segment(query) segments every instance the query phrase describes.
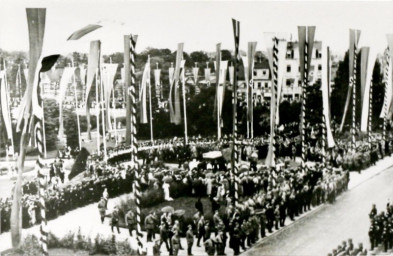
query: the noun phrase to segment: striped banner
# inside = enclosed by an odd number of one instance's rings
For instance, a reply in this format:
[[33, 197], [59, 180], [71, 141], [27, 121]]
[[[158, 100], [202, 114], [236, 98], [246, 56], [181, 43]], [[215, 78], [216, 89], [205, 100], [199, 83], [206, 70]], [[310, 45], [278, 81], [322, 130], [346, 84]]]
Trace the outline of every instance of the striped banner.
[[307, 148], [305, 119], [306, 117], [307, 91], [308, 84], [309, 72], [311, 65], [313, 46], [314, 42], [315, 30], [315, 26], [308, 27], [302, 26], [298, 26], [299, 44], [299, 49], [300, 71], [300, 76], [302, 80], [301, 115], [300, 125], [301, 127], [301, 166], [303, 171], [305, 170], [306, 154]]
[[231, 154], [231, 164], [232, 176], [234, 183], [234, 198], [233, 203], [235, 206], [238, 201], [238, 189], [239, 185], [237, 165], [239, 157], [239, 151], [237, 143], [237, 131], [238, 127], [237, 118], [237, 84], [239, 72], [239, 67], [240, 57], [239, 53], [240, 33], [240, 22], [233, 19], [232, 20], [234, 35], [235, 50], [234, 73], [234, 77], [232, 86], [233, 108], [233, 125], [232, 146], [233, 146]]
[[132, 169], [135, 175], [134, 186], [134, 190], [136, 209], [137, 231], [136, 229], [137, 236], [138, 250], [138, 254], [141, 255], [143, 254], [144, 246], [142, 242], [143, 238], [141, 227], [141, 200], [140, 177], [140, 170], [137, 155], [138, 152], [137, 133], [136, 127], [137, 123], [136, 121], [137, 115], [136, 85], [135, 72], [135, 48], [137, 39], [137, 35], [130, 35], [130, 61], [131, 83], [129, 93], [131, 109], [131, 155]]

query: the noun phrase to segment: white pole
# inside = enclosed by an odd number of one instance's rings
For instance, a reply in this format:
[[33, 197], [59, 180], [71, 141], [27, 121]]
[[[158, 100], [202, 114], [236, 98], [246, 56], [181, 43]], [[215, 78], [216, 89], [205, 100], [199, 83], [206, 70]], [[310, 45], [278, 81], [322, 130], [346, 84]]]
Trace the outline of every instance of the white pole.
[[[81, 139], [80, 126], [80, 122], [79, 115], [77, 109], [78, 109], [77, 92], [77, 88], [76, 90], [77, 85], [75, 79], [75, 74], [74, 72], [73, 77], [74, 92], [75, 102], [75, 110], [77, 118], [78, 134], [78, 140], [79, 150], [81, 150]], [[74, 67], [74, 63], [72, 60], [72, 67]]]
[[42, 101], [41, 103], [43, 111], [42, 123], [43, 131], [43, 136], [44, 152], [44, 157], [47, 158], [47, 152], [46, 143], [46, 139], [45, 122], [44, 108], [43, 91], [43, 84], [41, 87], [41, 95]]
[[[105, 126], [105, 122], [104, 105], [105, 101], [104, 99], [103, 86], [101, 72], [100, 73], [100, 91], [101, 99], [100, 99], [102, 103], [102, 125], [103, 137], [104, 155], [104, 161], [107, 162], [106, 142]], [[109, 114], [108, 112], [107, 114]]]
[[187, 123], [186, 106], [185, 88], [185, 69], [183, 69], [183, 75], [182, 73], [183, 79], [182, 84], [183, 100], [184, 116], [184, 127], [185, 141], [185, 145], [189, 144], [188, 143], [188, 138]]
[[[97, 135], [97, 139], [96, 137], [97, 145], [97, 154], [99, 157], [100, 153], [100, 142], [99, 125], [99, 113], [100, 107], [99, 109], [98, 92], [99, 94], [98, 87], [98, 67], [96, 70], [95, 82], [96, 88], [96, 107], [95, 105], [96, 111], [96, 117]], [[85, 102], [88, 103], [88, 101]]]
[[112, 92], [113, 100], [112, 98], [113, 106], [113, 112], [112, 110], [114, 121], [114, 128], [113, 126], [115, 137], [115, 143], [116, 147], [118, 145], [117, 130], [117, 125], [116, 114], [115, 99], [115, 95], [114, 93], [115, 89], [114, 86]]
[[[150, 75], [149, 73], [149, 78], [147, 82], [148, 82], [149, 92], [149, 103], [150, 113], [149, 111], [150, 119], [150, 124], [151, 142], [153, 146], [153, 140], [154, 142], [153, 135], [153, 127], [152, 110], [152, 105], [151, 100], [152, 102], [151, 91], [151, 82]], [[150, 70], [150, 56], [148, 56], [149, 60], [149, 72]], [[158, 67], [158, 64], [157, 65]]]

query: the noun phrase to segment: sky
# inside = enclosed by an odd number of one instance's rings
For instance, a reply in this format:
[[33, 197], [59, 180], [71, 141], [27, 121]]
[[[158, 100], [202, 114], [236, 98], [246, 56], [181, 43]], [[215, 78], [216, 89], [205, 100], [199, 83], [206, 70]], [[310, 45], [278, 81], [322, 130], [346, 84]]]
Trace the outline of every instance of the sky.
[[[44, 52], [48, 54], [55, 53], [65, 54], [75, 51], [88, 53], [90, 40], [101, 40], [103, 54], [123, 51], [123, 34], [138, 34], [138, 39], [136, 48], [137, 52], [144, 51], [147, 47], [176, 49], [177, 43], [184, 42], [184, 51], [189, 52], [200, 50], [214, 53], [217, 42], [222, 44], [222, 49], [234, 50], [232, 17], [240, 21], [240, 47], [245, 50], [248, 41], [258, 41], [257, 50], [265, 50], [264, 33], [275, 32], [281, 37], [297, 39], [297, 26], [316, 25], [316, 39], [330, 46], [333, 52], [342, 56], [349, 46], [349, 29], [353, 28], [362, 30], [359, 46], [372, 46], [380, 53], [387, 47], [386, 34], [393, 33], [393, 1], [202, 1], [144, 1], [118, 0], [54, 0], [48, 1], [26, 0], [1, 0], [0, 19], [0, 48], [8, 51], [19, 50], [27, 51], [29, 44], [25, 8], [46, 7], [46, 26], [44, 44]], [[98, 21], [104, 27], [76, 41], [65, 41], [74, 31], [89, 24], [96, 24]]]

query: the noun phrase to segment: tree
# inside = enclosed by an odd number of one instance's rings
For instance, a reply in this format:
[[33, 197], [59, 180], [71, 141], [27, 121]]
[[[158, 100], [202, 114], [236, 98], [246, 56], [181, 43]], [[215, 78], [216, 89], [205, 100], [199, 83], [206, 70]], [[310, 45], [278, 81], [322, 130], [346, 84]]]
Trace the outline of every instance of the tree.
[[192, 64], [193, 67], [195, 62], [198, 63], [203, 63], [209, 60], [209, 59], [206, 53], [202, 51], [195, 51], [190, 54], [190, 57]]

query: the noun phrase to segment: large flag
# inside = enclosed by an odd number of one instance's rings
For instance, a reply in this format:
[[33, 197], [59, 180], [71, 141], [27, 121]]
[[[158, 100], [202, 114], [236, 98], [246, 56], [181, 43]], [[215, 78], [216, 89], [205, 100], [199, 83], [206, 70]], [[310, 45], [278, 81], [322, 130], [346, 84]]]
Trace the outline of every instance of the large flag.
[[108, 130], [112, 130], [111, 114], [110, 109], [110, 100], [112, 92], [114, 89], [114, 78], [116, 74], [118, 66], [118, 64], [112, 63], [104, 63], [101, 68], [101, 74], [102, 84], [104, 87], [104, 95], [106, 110], [107, 124]]
[[101, 25], [95, 24], [90, 24], [76, 31], [72, 34], [71, 34], [67, 40], [77, 40], [84, 36], [85, 35], [102, 27]]
[[139, 96], [140, 108], [140, 123], [144, 124], [148, 123], [147, 116], [146, 91], [148, 86], [150, 86], [150, 57], [148, 57], [147, 64], [146, 62], [142, 78], [141, 88]]
[[228, 69], [229, 75], [229, 81], [232, 86], [234, 83], [234, 67], [231, 62], [231, 67], [230, 65]]
[[90, 111], [89, 96], [92, 85], [94, 80], [95, 80], [97, 72], [99, 67], [101, 42], [98, 40], [94, 41], [90, 41], [90, 47], [88, 59], [87, 76], [86, 84], [85, 101], [86, 112], [87, 122], [87, 127], [88, 139], [91, 139], [90, 128]]
[[207, 66], [204, 70], [205, 78], [205, 82], [206, 80], [207, 85], [210, 85], [210, 68], [208, 66], [207, 64]]
[[358, 44], [361, 32], [362, 31], [358, 30], [350, 29], [349, 53], [349, 85], [345, 104], [343, 116], [340, 127], [341, 132], [344, 125], [346, 115], [348, 110], [351, 97], [352, 93], [352, 87], [357, 85], [353, 83], [354, 79], [357, 80], [354, 77], [354, 62], [356, 51]]
[[84, 64], [83, 64], [79, 66], [80, 73], [80, 77], [82, 85], [85, 85], [86, 83], [86, 76], [87, 70]]
[[158, 69], [158, 68], [154, 70], [155, 84], [155, 93], [156, 97], [158, 100], [158, 102], [160, 102], [161, 96], [161, 89], [162, 91], [160, 79], [161, 69]]
[[384, 75], [385, 83], [387, 83], [385, 87], [387, 89], [385, 93], [386, 94], [387, 94], [385, 98], [386, 102], [383, 103], [387, 106], [386, 110], [382, 109], [380, 117], [383, 118], [386, 116], [387, 119], [391, 119], [391, 116], [393, 112], [393, 98], [392, 100], [393, 94], [393, 87], [392, 89], [393, 83], [393, 62], [392, 64], [393, 58], [393, 34], [389, 34], [387, 35], [388, 47], [388, 53], [389, 57], [388, 58], [389, 62], [389, 66], [387, 72], [384, 72]]
[[[13, 140], [12, 139], [13, 134], [12, 133], [12, 128], [10, 114], [10, 108], [9, 110], [10, 105], [10, 101], [8, 93], [9, 92], [7, 87], [6, 74], [5, 70], [1, 70], [3, 71], [0, 71], [0, 90], [1, 108], [1, 112], [2, 120], [1, 118], [2, 125], [6, 126], [5, 127], [6, 135], [7, 140], [9, 139]], [[9, 145], [7, 141], [7, 143], [5, 144]]]
[[194, 84], [197, 85], [198, 79], [198, 75], [199, 69], [197, 66], [193, 68], [193, 72]]
[[[247, 94], [248, 120], [252, 122], [253, 116], [253, 81], [254, 61], [256, 48], [257, 42], [249, 42], [248, 45], [248, 66], [247, 64], [248, 69], [247, 70], [248, 74], [246, 82], [247, 90]], [[245, 68], [245, 72], [246, 74], [246, 70]], [[252, 131], [252, 126], [251, 129]]]
[[59, 135], [61, 138], [64, 134], [63, 114], [62, 105], [63, 107], [63, 100], [65, 96], [65, 94], [69, 84], [72, 80], [72, 78], [75, 73], [75, 67], [65, 67], [60, 81], [59, 88], [59, 92], [57, 100], [59, 104]]
[[279, 107], [281, 100], [281, 96], [284, 79], [284, 75], [286, 70], [286, 63], [287, 41], [285, 40], [279, 40], [278, 43], [278, 71], [277, 84], [276, 99], [277, 97], [276, 104], [276, 110], [275, 119], [276, 125], [279, 125]]
[[[361, 124], [361, 131], [366, 132], [368, 128], [369, 105], [370, 93], [370, 89], [372, 81], [372, 76], [376, 59], [377, 55], [377, 54], [373, 47], [366, 47], [366, 49], [368, 48], [369, 49], [365, 51], [368, 56], [368, 59], [364, 58], [365, 63], [367, 64], [363, 64], [363, 58], [361, 60], [361, 71], [366, 73], [365, 78], [365, 86], [363, 95], [362, 100]], [[364, 69], [363, 66], [367, 66]], [[361, 77], [363, 77], [363, 74], [361, 74]], [[363, 53], [362, 56], [363, 57]]]
[[[181, 61], [183, 57], [183, 51], [184, 43], [179, 43], [178, 46], [177, 50], [176, 63], [176, 67], [173, 74], [171, 84], [170, 82], [170, 86], [169, 101], [168, 99], [170, 114], [170, 119], [171, 123], [180, 124], [181, 122], [180, 96], [179, 87], [180, 70], [181, 66]], [[171, 75], [169, 77], [171, 80]], [[174, 98], [173, 96], [174, 93]]]
[[225, 90], [226, 74], [228, 66], [228, 61], [221, 61], [220, 68], [218, 85], [217, 90], [217, 105], [218, 117], [220, 121], [220, 126], [223, 127], [222, 112], [223, 105], [225, 94]]
[[323, 113], [326, 129], [327, 145], [328, 148], [331, 148], [335, 146], [335, 144], [330, 124], [330, 108], [329, 99], [330, 75], [331, 66], [330, 59], [330, 52], [329, 47], [323, 47], [322, 58], [322, 79], [321, 83], [322, 89]]

